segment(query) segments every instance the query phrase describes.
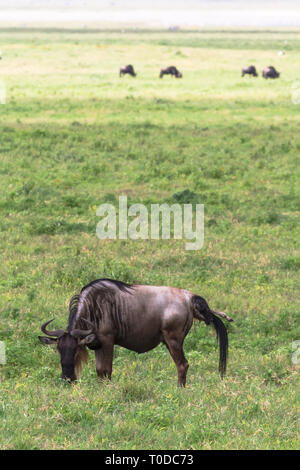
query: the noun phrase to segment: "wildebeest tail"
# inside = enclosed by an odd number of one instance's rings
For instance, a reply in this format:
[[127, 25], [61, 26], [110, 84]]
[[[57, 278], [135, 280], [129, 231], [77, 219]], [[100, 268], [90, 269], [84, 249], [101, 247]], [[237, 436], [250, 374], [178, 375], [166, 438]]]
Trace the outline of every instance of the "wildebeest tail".
[[219, 370], [221, 377], [222, 378], [223, 378], [226, 372], [227, 359], [228, 355], [228, 339], [227, 330], [222, 320], [212, 313], [212, 322], [216, 332], [218, 341], [219, 343]]
[[224, 324], [220, 319], [209, 307], [205, 299], [196, 295], [192, 297], [192, 302], [194, 314], [194, 317], [200, 320], [204, 320], [207, 325], [212, 324], [216, 332], [219, 345], [219, 371], [222, 378], [223, 378], [226, 372], [226, 368], [228, 353], [228, 339], [227, 330]]

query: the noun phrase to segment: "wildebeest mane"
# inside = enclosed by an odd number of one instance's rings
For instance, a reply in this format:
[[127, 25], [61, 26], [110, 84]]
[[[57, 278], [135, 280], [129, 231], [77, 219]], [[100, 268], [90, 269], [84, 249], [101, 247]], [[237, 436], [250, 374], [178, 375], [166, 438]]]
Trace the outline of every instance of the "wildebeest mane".
[[100, 323], [105, 320], [106, 321], [112, 322], [117, 331], [121, 334], [125, 334], [126, 326], [122, 314], [126, 307], [121, 293], [131, 293], [134, 288], [134, 284], [128, 284], [121, 281], [105, 278], [92, 281], [81, 289], [80, 295], [73, 296], [70, 302], [69, 309], [69, 315], [68, 332], [75, 328], [88, 329], [88, 325], [82, 318], [86, 319], [90, 322], [98, 329]]
[[78, 309], [78, 307], [80, 296], [78, 295], [74, 295], [71, 299], [69, 303], [69, 313], [68, 326], [67, 331], [70, 331], [74, 322], [75, 317]]
[[100, 279], [97, 279], [84, 286], [81, 290], [81, 293], [88, 288], [96, 285], [101, 283], [102, 281], [106, 281], [111, 283], [115, 285], [119, 290], [123, 291], [127, 291], [134, 287], [134, 285], [132, 284], [128, 284], [122, 281], [110, 279], [111, 278], [104, 278]]

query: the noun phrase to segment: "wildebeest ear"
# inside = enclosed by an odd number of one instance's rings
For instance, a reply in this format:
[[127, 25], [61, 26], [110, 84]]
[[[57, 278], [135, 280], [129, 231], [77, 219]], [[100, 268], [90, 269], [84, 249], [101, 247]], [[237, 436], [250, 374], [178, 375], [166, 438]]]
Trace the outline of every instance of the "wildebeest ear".
[[53, 344], [57, 344], [57, 338], [51, 338], [40, 336], [38, 336], [39, 339], [43, 344], [48, 345]]
[[92, 343], [95, 340], [96, 336], [97, 335], [93, 334], [94, 333], [88, 335], [79, 342], [79, 345], [84, 345]]

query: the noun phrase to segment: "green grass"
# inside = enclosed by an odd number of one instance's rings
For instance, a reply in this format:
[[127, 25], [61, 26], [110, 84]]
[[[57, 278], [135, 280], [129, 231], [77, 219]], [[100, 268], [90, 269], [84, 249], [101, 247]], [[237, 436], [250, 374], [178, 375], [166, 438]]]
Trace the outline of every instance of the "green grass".
[[[291, 103], [292, 83], [300, 77], [300, 34], [295, 32], [139, 32], [122, 34], [117, 32], [1, 31], [0, 43], [3, 54], [0, 71], [7, 88], [7, 105], [0, 105], [0, 198], [1, 218], [0, 339], [6, 343], [7, 365], [0, 365], [0, 448], [5, 449], [179, 449], [297, 449], [298, 443], [299, 370], [291, 361], [292, 341], [300, 339], [299, 321], [300, 107]], [[204, 296], [213, 308], [225, 311], [236, 321], [228, 326], [230, 352], [227, 376], [222, 382], [218, 375], [218, 355], [213, 331], [203, 325], [195, 325], [185, 341], [185, 351], [190, 364], [186, 389], [176, 389], [176, 368], [163, 345], [141, 356], [116, 346], [112, 383], [98, 385], [93, 353], [79, 383], [72, 388], [61, 381], [58, 353], [41, 345], [37, 339], [41, 323], [55, 316], [59, 329], [67, 325], [67, 307], [70, 297], [90, 280], [105, 276], [132, 282], [183, 287]], [[101, 241], [96, 237], [97, 207], [104, 202], [117, 203], [119, 195], [127, 195], [129, 203], [197, 202], [205, 204], [205, 244], [201, 251], [185, 251], [184, 240], [144, 241]], [[254, 62], [259, 70], [272, 63], [282, 73], [279, 80], [240, 78], [241, 67]], [[157, 79], [160, 67], [175, 64], [183, 73], [183, 79]], [[139, 76], [118, 78], [119, 66], [133, 62]], [[287, 38], [286, 55], [277, 56]]]

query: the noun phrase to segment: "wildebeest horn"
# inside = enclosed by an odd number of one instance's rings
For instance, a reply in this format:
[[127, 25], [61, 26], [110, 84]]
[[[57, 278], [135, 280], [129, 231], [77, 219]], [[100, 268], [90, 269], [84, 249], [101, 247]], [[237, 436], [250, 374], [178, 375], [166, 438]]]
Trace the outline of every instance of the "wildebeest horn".
[[226, 319], [227, 321], [231, 322], [234, 320], [226, 314], [227, 313], [212, 310], [213, 313], [222, 317]]
[[95, 328], [93, 324], [88, 320], [84, 318], [81, 318], [81, 320], [85, 321], [88, 325], [92, 327], [92, 328], [88, 330], [74, 329], [69, 333], [74, 337], [79, 337], [83, 338], [95, 332]]
[[83, 338], [93, 333], [93, 330], [88, 330], [74, 329], [70, 332], [71, 336], [72, 336], [76, 338], [79, 337]]
[[59, 338], [66, 332], [63, 330], [58, 330], [48, 331], [46, 328], [46, 326], [54, 320], [54, 318], [42, 324], [41, 328], [42, 332], [49, 336], [53, 336]]

